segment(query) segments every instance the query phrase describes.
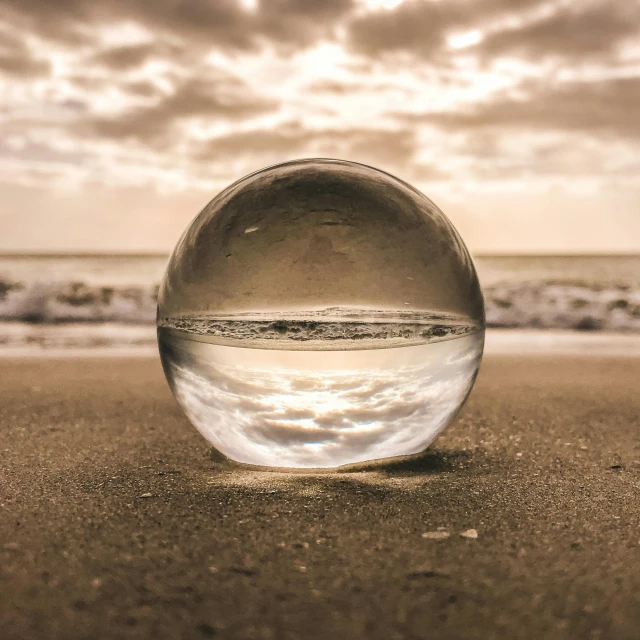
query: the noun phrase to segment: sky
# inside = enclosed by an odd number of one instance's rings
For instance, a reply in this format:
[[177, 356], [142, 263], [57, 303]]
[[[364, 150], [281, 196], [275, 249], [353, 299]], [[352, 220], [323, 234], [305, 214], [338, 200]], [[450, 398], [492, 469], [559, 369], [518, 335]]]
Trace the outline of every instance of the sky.
[[1, 0], [0, 17], [0, 251], [170, 251], [187, 224], [216, 193], [245, 174], [275, 163], [306, 157], [333, 157], [366, 163], [397, 175], [427, 194], [450, 217], [473, 253], [640, 253], [640, 0], [177, 0]]

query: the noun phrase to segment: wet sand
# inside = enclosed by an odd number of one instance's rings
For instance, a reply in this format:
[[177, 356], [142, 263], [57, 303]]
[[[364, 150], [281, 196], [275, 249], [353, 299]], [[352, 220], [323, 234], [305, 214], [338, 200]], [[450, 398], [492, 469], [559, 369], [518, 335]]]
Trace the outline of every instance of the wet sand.
[[[217, 458], [175, 405], [156, 358], [0, 358], [0, 635], [4, 640], [100, 638], [248, 638], [264, 639], [365, 638], [512, 639], [523, 638], [640, 638], [640, 357], [488, 355], [465, 411], [425, 455], [408, 460], [325, 473], [273, 473], [231, 465]], [[474, 528], [478, 539], [459, 536]], [[439, 539], [422, 536], [440, 530]]]

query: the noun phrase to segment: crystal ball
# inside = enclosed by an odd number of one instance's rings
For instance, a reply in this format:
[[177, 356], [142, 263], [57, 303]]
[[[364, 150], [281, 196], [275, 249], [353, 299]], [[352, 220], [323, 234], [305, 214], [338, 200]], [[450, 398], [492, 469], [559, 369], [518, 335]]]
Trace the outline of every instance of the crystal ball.
[[339, 160], [309, 159], [273, 166], [244, 177], [221, 192], [191, 222], [173, 251], [159, 293], [157, 324], [160, 355], [168, 382], [184, 412], [206, 439], [225, 456], [239, 462], [274, 467], [331, 467], [422, 452], [451, 421], [469, 395], [480, 365], [484, 342], [484, 304], [476, 272], [464, 243], [449, 220], [425, 195], [396, 177], [364, 165]]

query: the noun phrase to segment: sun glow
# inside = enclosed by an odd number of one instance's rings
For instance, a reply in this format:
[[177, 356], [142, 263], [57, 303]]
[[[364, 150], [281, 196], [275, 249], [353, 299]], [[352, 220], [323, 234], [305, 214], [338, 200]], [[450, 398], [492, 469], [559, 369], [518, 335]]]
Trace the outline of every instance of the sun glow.
[[373, 11], [382, 9], [385, 10], [392, 10], [402, 4], [406, 0], [364, 0], [364, 4], [368, 9]]
[[239, 3], [242, 9], [250, 13], [253, 13], [257, 11], [259, 4], [259, 0], [239, 0]]
[[455, 50], [464, 49], [475, 45], [481, 42], [483, 37], [479, 30], [468, 31], [468, 32], [451, 35], [448, 39], [448, 44], [450, 48]]

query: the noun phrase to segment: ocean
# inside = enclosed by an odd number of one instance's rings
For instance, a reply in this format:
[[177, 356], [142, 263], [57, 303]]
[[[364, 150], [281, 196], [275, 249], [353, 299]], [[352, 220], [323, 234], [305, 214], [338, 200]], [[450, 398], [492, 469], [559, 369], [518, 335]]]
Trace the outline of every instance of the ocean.
[[[0, 255], [0, 346], [37, 345], [43, 347], [139, 346], [155, 343], [155, 321], [157, 290], [169, 256], [164, 255]], [[640, 256], [479, 256], [474, 258], [485, 297], [487, 323], [489, 327], [541, 329], [563, 329], [640, 333]]]

